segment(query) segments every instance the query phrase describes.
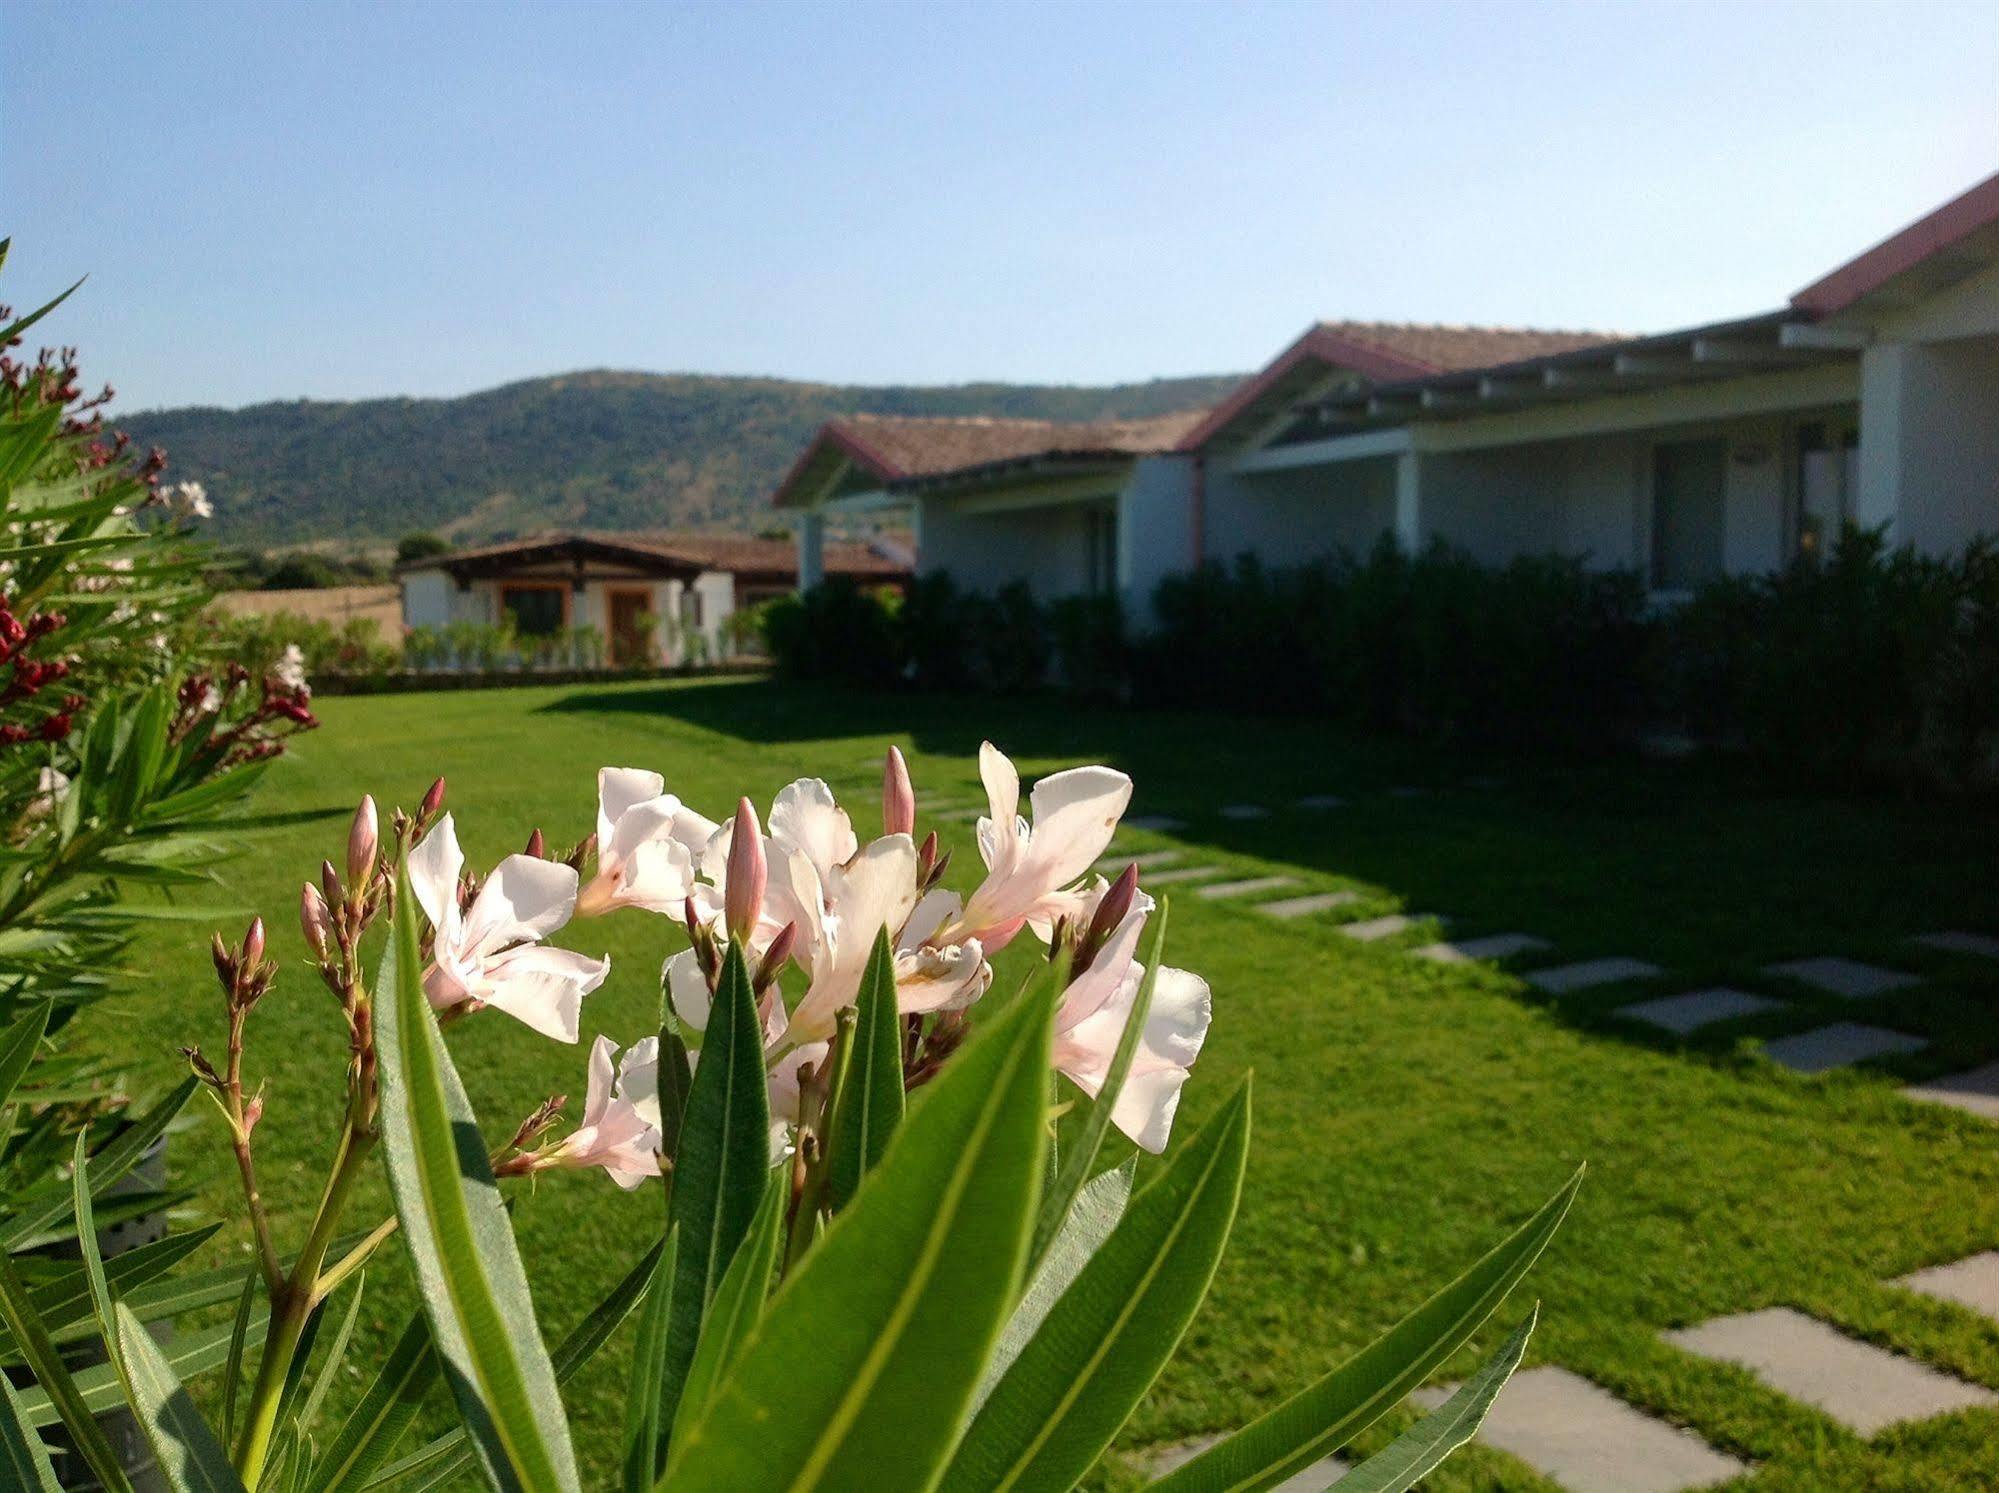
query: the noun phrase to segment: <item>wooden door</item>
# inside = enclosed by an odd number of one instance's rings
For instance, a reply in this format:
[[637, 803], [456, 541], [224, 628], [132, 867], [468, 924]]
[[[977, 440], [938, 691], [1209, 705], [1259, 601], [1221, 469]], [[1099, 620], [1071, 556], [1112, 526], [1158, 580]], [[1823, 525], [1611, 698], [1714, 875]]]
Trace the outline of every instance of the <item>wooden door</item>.
[[608, 597], [612, 655], [616, 664], [629, 667], [655, 662], [650, 655], [652, 646], [651, 629], [646, 625], [651, 609], [651, 594], [648, 588], [612, 588]]

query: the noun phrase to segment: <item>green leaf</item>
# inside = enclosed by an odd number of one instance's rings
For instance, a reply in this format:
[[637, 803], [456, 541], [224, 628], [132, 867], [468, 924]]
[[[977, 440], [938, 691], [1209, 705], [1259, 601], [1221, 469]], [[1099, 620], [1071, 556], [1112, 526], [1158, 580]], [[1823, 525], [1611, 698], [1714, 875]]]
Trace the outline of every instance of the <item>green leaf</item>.
[[1136, 1155], [1100, 1174], [1084, 1187], [1004, 1328], [975, 1395], [974, 1406], [982, 1405], [997, 1383], [1032, 1338], [1057, 1301], [1118, 1224], [1128, 1205], [1136, 1173]]
[[1340, 1487], [1353, 1493], [1405, 1493], [1477, 1432], [1496, 1397], [1522, 1359], [1538, 1317], [1538, 1306], [1483, 1366], [1443, 1404], [1379, 1452], [1341, 1478]]
[[[176, 1374], [184, 1380], [225, 1363], [232, 1329], [230, 1323], [220, 1323], [193, 1333], [178, 1334], [161, 1350]], [[111, 1365], [99, 1365], [77, 1371], [73, 1382], [80, 1395], [80, 1402], [92, 1416], [126, 1404], [125, 1392]], [[49, 1425], [60, 1419], [69, 1424], [50, 1403], [41, 1386], [25, 1391], [23, 1398], [31, 1420], [38, 1425]], [[269, 1319], [268, 1305], [260, 1301], [248, 1320], [248, 1332], [262, 1331]]]
[[901, 1025], [887, 928], [879, 931], [859, 985], [852, 1055], [839, 1087], [836, 1109], [831, 1121], [826, 1183], [831, 1204], [837, 1212], [854, 1194], [864, 1173], [878, 1163], [903, 1116], [904, 1102]]
[[405, 866], [399, 868], [393, 934], [377, 982], [382, 1136], [392, 1195], [447, 1376], [490, 1480], [501, 1489], [577, 1491], [579, 1483], [565, 1415], [514, 1239], [488, 1159], [488, 1150], [423, 991], [414, 899]]
[[243, 1493], [243, 1487], [219, 1442], [144, 1325], [121, 1302], [114, 1305], [119, 1358], [123, 1361], [131, 1405], [160, 1467], [178, 1493]]
[[0, 1034], [0, 1106], [4, 1106], [33, 1061], [46, 1030], [51, 1008], [47, 1001], [36, 1004]]
[[1019, 1286], [1039, 1188], [1048, 1088], [1050, 1004], [1016, 1002], [973, 1038], [913, 1107], [883, 1159], [779, 1291], [707, 1411], [673, 1451], [664, 1487], [672, 1489], [866, 1487], [877, 1493], [930, 1488], [944, 1465], [982, 1368]]
[[761, 1317], [776, 1260], [785, 1212], [791, 1193], [790, 1167], [777, 1167], [768, 1172], [764, 1198], [750, 1232], [727, 1268], [714, 1296], [682, 1392], [672, 1437], [684, 1436], [712, 1400], [717, 1384], [740, 1354], [743, 1343]]
[[0, 1249], [0, 1312], [19, 1344], [39, 1387], [38, 1393], [48, 1412], [38, 1420], [32, 1416], [34, 1394], [25, 1397], [23, 1412], [34, 1426], [61, 1420], [81, 1454], [104, 1487], [115, 1493], [129, 1493], [130, 1486], [80, 1386], [69, 1372], [34, 1311], [28, 1293], [7, 1253]]
[[419, 1413], [438, 1368], [431, 1330], [424, 1313], [413, 1316], [360, 1402], [347, 1417], [308, 1483], [309, 1493], [359, 1493]]
[[[106, 1262], [106, 1274], [113, 1289], [146, 1321], [185, 1311], [177, 1281], [164, 1282], [154, 1291], [142, 1292], [137, 1289], [165, 1274], [214, 1236], [221, 1225], [212, 1225], [201, 1229], [170, 1236], [130, 1250]], [[92, 1316], [92, 1303], [84, 1266], [77, 1264], [32, 1287], [31, 1296], [35, 1310], [50, 1338], [61, 1343], [80, 1334], [69, 1330]], [[0, 1353], [12, 1357], [18, 1350], [10, 1334], [0, 1338]], [[241, 1272], [230, 1272], [232, 1280]]]
[[[592, 1312], [566, 1336], [551, 1355], [559, 1384], [566, 1384], [598, 1351], [646, 1292], [663, 1250], [664, 1243], [655, 1244]], [[412, 1493], [443, 1486], [458, 1476], [471, 1459], [463, 1429], [449, 1431], [368, 1479], [365, 1488], [400, 1486]]]
[[[154, 1107], [119, 1131], [89, 1162], [93, 1191], [98, 1193], [120, 1179], [138, 1163], [179, 1114], [195, 1090], [198, 1081], [190, 1076]], [[0, 1250], [19, 1248], [52, 1225], [72, 1215], [75, 1192], [55, 1182], [30, 1194], [0, 1232]]]
[[1167, 902], [1161, 902], [1154, 916], [1151, 939], [1141, 983], [1095, 1101], [1086, 1113], [1082, 1133], [1072, 1146], [1043, 1205], [1034, 1236], [1030, 1259], [1037, 1263], [1045, 1253], [1093, 1169], [1111, 1125], [1116, 1101], [1122, 1092], [1147, 1021], [1157, 979], [1170, 910]]
[[661, 1446], [660, 1429], [661, 1379], [665, 1365], [666, 1332], [672, 1299], [672, 1282], [677, 1263], [678, 1233], [669, 1231], [647, 1291], [634, 1346], [625, 1411], [624, 1450], [622, 1462], [623, 1484], [628, 1493], [640, 1493], [653, 1487], [658, 1475]]
[[364, 1294], [366, 1277], [364, 1273], [356, 1277], [347, 1312], [314, 1378], [312, 1387], [294, 1422], [294, 1430], [301, 1438], [308, 1434], [320, 1407], [344, 1359]]
[[1094, 1465], [1170, 1357], [1205, 1296], [1233, 1225], [1251, 1132], [1248, 1078], [1161, 1174], [1137, 1194], [1121, 1224], [1087, 1264], [973, 1420], [941, 1485], [949, 1491], [1071, 1487]]
[[770, 1162], [770, 1125], [762, 1030], [743, 950], [732, 940], [721, 970], [718, 988], [689, 1094], [676, 1158], [670, 1222], [679, 1232], [679, 1256], [673, 1280], [673, 1302], [668, 1322], [658, 1425], [674, 1425], [679, 1396], [713, 1292], [758, 1211]]
[[0, 1471], [5, 1473], [5, 1487], [25, 1493], [62, 1493], [40, 1437], [27, 1420], [19, 1397], [8, 1377], [0, 1373]]
[[1182, 1493], [1216, 1493], [1269, 1488], [1308, 1465], [1338, 1451], [1415, 1388], [1478, 1329], [1536, 1259], [1558, 1228], [1583, 1181], [1580, 1167], [1565, 1186], [1511, 1236], [1365, 1350], [1246, 1427], [1175, 1469], [1156, 1486]]

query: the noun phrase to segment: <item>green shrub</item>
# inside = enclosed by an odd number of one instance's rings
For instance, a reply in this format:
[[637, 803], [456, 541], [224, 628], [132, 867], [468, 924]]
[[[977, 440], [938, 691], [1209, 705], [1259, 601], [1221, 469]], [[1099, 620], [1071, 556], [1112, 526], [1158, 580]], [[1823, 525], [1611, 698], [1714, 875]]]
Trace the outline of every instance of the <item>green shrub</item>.
[[1101, 701], [1119, 698], [1124, 692], [1128, 669], [1125, 623], [1121, 605], [1114, 595], [1062, 597], [1048, 607], [1049, 627], [1059, 679], [1063, 687], [1085, 698]]
[[804, 595], [775, 599], [763, 611], [764, 642], [780, 675], [798, 679], [822, 679], [872, 687], [890, 685], [902, 675], [895, 598], [861, 588], [846, 578], [834, 577]]

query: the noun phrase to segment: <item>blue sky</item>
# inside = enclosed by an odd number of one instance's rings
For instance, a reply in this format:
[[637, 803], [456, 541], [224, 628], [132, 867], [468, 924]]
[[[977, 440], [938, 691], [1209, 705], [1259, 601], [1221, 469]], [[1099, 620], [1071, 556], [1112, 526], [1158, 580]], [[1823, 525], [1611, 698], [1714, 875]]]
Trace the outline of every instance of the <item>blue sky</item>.
[[120, 407], [464, 391], [579, 366], [773, 374], [837, 381], [1101, 381], [1252, 368], [1320, 316], [1653, 330], [1760, 309], [1999, 166], [1999, 5], [1981, 3], [1260, 3], [588, 4], [200, 5], [9, 0], [0, 13], [0, 229], [16, 238], [0, 297], [22, 303], [90, 273], [57, 331], [121, 389]]

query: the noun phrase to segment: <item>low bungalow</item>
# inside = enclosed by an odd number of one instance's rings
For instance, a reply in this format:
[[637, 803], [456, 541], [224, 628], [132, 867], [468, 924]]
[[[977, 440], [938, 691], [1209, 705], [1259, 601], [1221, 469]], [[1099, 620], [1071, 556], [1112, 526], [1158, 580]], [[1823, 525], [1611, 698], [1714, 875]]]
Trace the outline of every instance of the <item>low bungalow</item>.
[[[798, 587], [796, 548], [790, 540], [651, 533], [566, 532], [543, 534], [426, 558], [398, 567], [404, 627], [446, 628], [454, 624], [497, 625], [509, 617], [522, 638], [550, 637], [571, 629], [594, 628], [616, 662], [669, 664], [727, 656], [738, 649], [731, 618], [763, 601]], [[899, 588], [909, 576], [909, 557], [887, 544], [826, 544], [820, 571], [849, 576], [864, 584]]]
[[[1845, 523], [1884, 528], [1892, 541], [1942, 553], [1999, 528], [1999, 174], [1758, 315], [1648, 336], [1340, 322], [1314, 326], [1214, 409], [1148, 422], [1113, 441], [1101, 426], [851, 418], [825, 426], [774, 495], [777, 506], [795, 512], [802, 583], [818, 575], [826, 516], [852, 509], [904, 508], [915, 527], [918, 571], [947, 570], [974, 588], [1025, 576], [1044, 592], [1115, 591], [1140, 612], [1163, 575], [1247, 553], [1280, 565], [1393, 537], [1412, 550], [1440, 538], [1488, 561], [1553, 551], [1642, 572], [1656, 593], [1671, 597], [1718, 575], [1768, 571], [1824, 544]], [[944, 428], [984, 424], [993, 448], [948, 438]]]

